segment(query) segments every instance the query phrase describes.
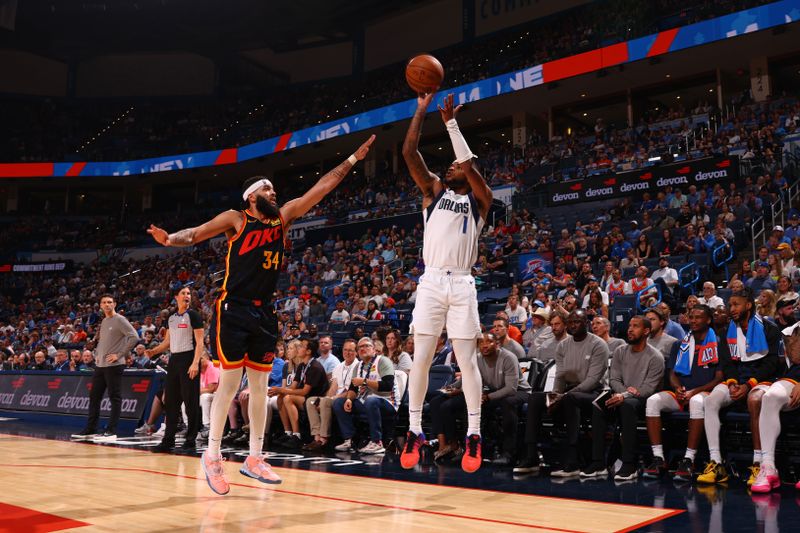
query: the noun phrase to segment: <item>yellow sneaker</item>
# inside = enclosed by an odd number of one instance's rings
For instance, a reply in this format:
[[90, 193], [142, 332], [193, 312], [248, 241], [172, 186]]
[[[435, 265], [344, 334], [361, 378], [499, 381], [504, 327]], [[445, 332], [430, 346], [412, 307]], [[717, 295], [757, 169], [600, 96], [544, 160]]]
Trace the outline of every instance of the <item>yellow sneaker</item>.
[[726, 469], [723, 465], [719, 464], [712, 460], [706, 466], [702, 474], [697, 477], [697, 482], [710, 484], [721, 483], [726, 483], [729, 479], [729, 475]]
[[747, 486], [750, 487], [754, 484], [759, 474], [760, 470], [760, 464], [756, 463], [748, 467], [750, 474], [749, 478], [747, 482]]

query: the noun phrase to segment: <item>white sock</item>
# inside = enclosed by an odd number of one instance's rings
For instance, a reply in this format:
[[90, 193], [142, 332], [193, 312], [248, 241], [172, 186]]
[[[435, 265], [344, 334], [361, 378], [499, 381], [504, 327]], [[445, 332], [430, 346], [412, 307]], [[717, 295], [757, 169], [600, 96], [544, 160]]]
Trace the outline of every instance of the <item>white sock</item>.
[[663, 449], [663, 445], [653, 445], [651, 446], [652, 452], [654, 457], [658, 457], [659, 458], [664, 459]]
[[475, 339], [452, 339], [454, 352], [461, 372], [462, 388], [467, 406], [468, 424], [467, 436], [481, 434], [481, 412], [482, 380], [477, 364], [477, 345]]
[[435, 351], [438, 336], [415, 333], [414, 337], [415, 347], [412, 368], [409, 374], [408, 390], [409, 394], [409, 430], [418, 435], [422, 434], [421, 422], [423, 405], [427, 391], [430, 367]]
[[242, 372], [242, 368], [235, 369], [222, 369], [220, 373], [219, 383], [212, 403], [210, 421], [208, 449], [207, 452], [210, 457], [215, 458], [220, 456], [221, 441], [222, 435], [228, 416], [228, 412], [231, 403], [241, 383]]
[[753, 453], [753, 464], [760, 464], [762, 461], [762, 451], [760, 450], [755, 450], [754, 448]]
[[696, 454], [697, 450], [693, 449], [687, 448], [685, 452], [685, 456], [684, 457], [692, 461], [694, 461]]
[[292, 430], [286, 430], [285, 433], [287, 436], [291, 436], [294, 434], [290, 431]]
[[301, 436], [302, 435], [298, 432], [294, 432], [296, 433], [292, 433], [292, 437], [293, 436], [300, 438]]
[[261, 456], [263, 452], [263, 447], [267, 416], [267, 392], [269, 373], [267, 372], [248, 368], [247, 373], [250, 390], [250, 400], [248, 406], [248, 412], [250, 421], [249, 442], [249, 452], [251, 456]]
[[717, 464], [721, 464], [722, 462], [721, 453], [719, 448], [709, 448], [710, 457], [712, 461], [716, 462]]

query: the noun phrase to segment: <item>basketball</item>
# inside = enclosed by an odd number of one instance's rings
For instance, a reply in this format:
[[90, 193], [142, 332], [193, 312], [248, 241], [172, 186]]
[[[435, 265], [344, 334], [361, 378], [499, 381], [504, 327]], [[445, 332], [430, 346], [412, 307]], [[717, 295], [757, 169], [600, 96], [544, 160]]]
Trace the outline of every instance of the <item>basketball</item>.
[[431, 55], [426, 54], [416, 56], [409, 61], [406, 67], [405, 73], [407, 83], [415, 93], [431, 93], [436, 91], [442, 83], [444, 78], [444, 71], [442, 66], [438, 59]]

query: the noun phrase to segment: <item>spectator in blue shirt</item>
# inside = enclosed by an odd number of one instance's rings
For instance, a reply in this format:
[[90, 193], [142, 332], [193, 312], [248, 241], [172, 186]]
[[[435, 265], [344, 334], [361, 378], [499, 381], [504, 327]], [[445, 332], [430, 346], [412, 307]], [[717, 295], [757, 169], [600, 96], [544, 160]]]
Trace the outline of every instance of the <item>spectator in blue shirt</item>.
[[755, 294], [759, 294], [763, 289], [770, 289], [774, 291], [777, 289], [775, 281], [770, 275], [770, 267], [769, 263], [765, 261], [757, 262], [757, 271], [754, 277], [747, 281], [746, 285], [752, 289]]
[[638, 223], [635, 219], [631, 222], [632, 226], [631, 228], [626, 234], [626, 240], [630, 243], [635, 243], [638, 239], [642, 232], [639, 230]]
[[631, 248], [631, 243], [626, 240], [621, 234], [616, 237], [617, 241], [612, 247], [612, 258], [616, 258], [617, 260], [621, 260], [626, 256], [627, 250]]
[[800, 217], [797, 213], [793, 213], [790, 217], [789, 221], [790, 225], [785, 228], [784, 237], [789, 239], [790, 241], [795, 238], [800, 237]]

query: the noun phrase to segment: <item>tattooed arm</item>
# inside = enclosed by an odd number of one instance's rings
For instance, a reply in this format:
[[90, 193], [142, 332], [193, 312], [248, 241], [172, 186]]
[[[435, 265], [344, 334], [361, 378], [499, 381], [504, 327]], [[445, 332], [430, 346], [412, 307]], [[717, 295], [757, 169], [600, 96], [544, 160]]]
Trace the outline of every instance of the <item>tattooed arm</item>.
[[165, 246], [184, 247], [193, 245], [216, 236], [224, 232], [230, 236], [236, 233], [243, 223], [243, 217], [241, 213], [233, 210], [229, 210], [218, 215], [211, 220], [197, 227], [184, 229], [171, 234], [168, 234], [164, 229], [151, 225], [147, 232], [152, 235], [157, 242]]
[[[350, 161], [346, 160], [321, 177], [313, 187], [302, 196], [286, 203], [280, 210], [284, 223], [288, 226], [292, 221], [305, 215], [310, 209], [316, 205], [329, 193], [336, 188], [353, 167], [353, 165]], [[363, 160], [369, 151], [371, 145], [375, 139], [375, 135], [371, 135], [369, 139], [362, 144], [353, 154], [356, 160]]]
[[417, 109], [412, 119], [404, 141], [402, 152], [410, 173], [423, 195], [423, 208], [427, 207], [441, 190], [442, 185], [438, 177], [429, 170], [418, 148], [422, 125], [429, 106], [434, 94], [419, 95]]

